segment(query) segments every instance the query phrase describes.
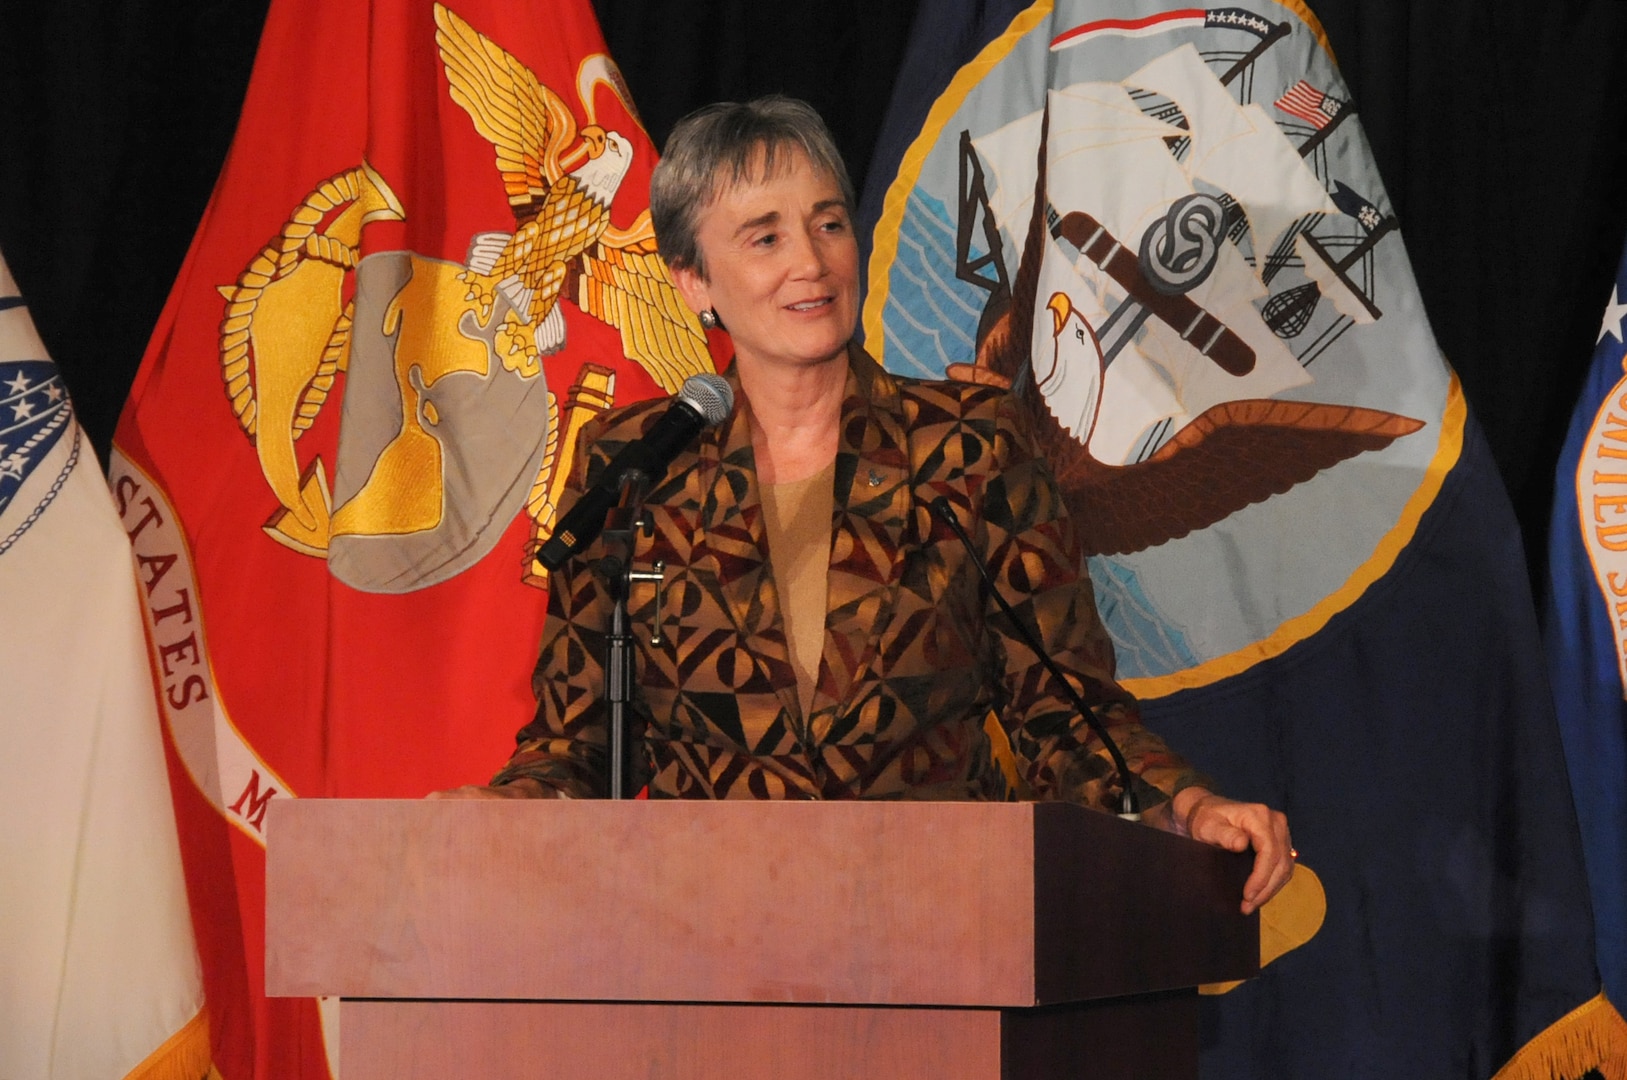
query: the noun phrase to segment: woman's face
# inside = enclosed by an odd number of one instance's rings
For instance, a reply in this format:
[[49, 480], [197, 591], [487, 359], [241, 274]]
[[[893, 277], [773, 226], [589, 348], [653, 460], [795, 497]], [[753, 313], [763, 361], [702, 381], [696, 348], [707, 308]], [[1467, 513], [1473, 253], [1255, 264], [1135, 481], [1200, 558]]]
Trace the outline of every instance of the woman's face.
[[801, 150], [787, 150], [776, 161], [776, 173], [756, 183], [745, 182], [723, 192], [698, 216], [696, 241], [706, 273], [704, 278], [692, 268], [676, 270], [672, 275], [686, 301], [697, 311], [713, 308], [732, 337], [738, 360], [748, 364], [806, 366], [828, 361], [842, 353], [855, 328], [857, 314], [858, 250], [847, 208], [835, 178], [817, 172]]

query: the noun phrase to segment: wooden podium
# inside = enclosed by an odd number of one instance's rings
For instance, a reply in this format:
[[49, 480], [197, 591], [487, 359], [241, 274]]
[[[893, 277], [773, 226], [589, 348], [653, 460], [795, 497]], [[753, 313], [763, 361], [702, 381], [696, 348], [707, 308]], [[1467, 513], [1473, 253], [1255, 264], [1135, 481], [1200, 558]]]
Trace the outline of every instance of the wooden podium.
[[876, 1077], [880, 1080], [994, 1080], [1197, 1076], [1197, 984], [1247, 977], [1258, 970], [1258, 920], [1236, 912], [1251, 860], [1066, 804], [274, 800], [268, 813], [267, 992], [275, 996], [339, 995], [343, 1080], [543, 1077], [566, 1080]]

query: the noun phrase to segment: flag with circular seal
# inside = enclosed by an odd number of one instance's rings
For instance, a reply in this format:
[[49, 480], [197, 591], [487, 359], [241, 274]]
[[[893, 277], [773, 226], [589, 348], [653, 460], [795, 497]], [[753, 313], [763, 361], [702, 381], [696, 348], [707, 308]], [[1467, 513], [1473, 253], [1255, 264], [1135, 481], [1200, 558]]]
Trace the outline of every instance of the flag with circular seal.
[[264, 813], [271, 800], [301, 796], [408, 797], [489, 777], [534, 708], [528, 686], [541, 628], [547, 578], [532, 556], [548, 535], [580, 426], [604, 407], [671, 391], [725, 347], [680, 302], [654, 249], [646, 190], [655, 155], [587, 3], [378, 0], [363, 5], [274, 0], [230, 155], [141, 368], [116, 436], [110, 482], [141, 568], [153, 629], [187, 869], [222, 1073], [236, 1078], [326, 1075], [334, 1067], [316, 1004], [263, 996]]
[[1283, 651], [1314, 633], [1393, 563], [1459, 453], [1463, 400], [1429, 333], [1385, 196], [1347, 107], [1309, 113], [1308, 100], [1337, 101], [1314, 87], [1339, 88], [1337, 71], [1305, 22], [1286, 9], [1191, 9], [1107, 18], [1101, 4], [1028, 7], [981, 57], [946, 86], [900, 163], [875, 225], [865, 335], [894, 371], [1007, 384], [1031, 403], [1081, 528], [1125, 683], [1146, 697], [1210, 683]]
[[1605, 987], [1615, 1001], [1627, 1000], [1627, 254], [1625, 250], [1608, 295], [1593, 355], [1557, 465], [1554, 508], [1550, 534], [1547, 603], [1544, 612], [1544, 637], [1583, 839], [1598, 937], [1598, 958]]
[[1514, 1075], [1578, 1075], [1622, 1061], [1627, 1032], [1599, 989], [1575, 827], [1515, 523], [1486, 448], [1424, 315], [1397, 220], [1360, 129], [1359, 110], [1314, 16], [1296, 1], [1175, 9], [1142, 0], [1008, 0], [924, 7], [906, 56], [860, 210], [869, 240], [864, 342], [893, 372], [1008, 386], [1033, 415], [1082, 539], [1123, 682], [1142, 698], [1145, 718], [1232, 794], [1284, 808], [1304, 863], [1318, 874], [1327, 911], [1314, 938], [1275, 960], [1257, 979], [1208, 1000], [1204, 1076], [1489, 1075], [1506, 1062]]
[[158, 713], [131, 550], [57, 367], [47, 354], [4, 259], [0, 256], [0, 597], [0, 713], [5, 719], [6, 752], [0, 756], [0, 1044], [0, 1078], [137, 1077], [162, 1080], [213, 1077], [203, 985], [187, 905]]

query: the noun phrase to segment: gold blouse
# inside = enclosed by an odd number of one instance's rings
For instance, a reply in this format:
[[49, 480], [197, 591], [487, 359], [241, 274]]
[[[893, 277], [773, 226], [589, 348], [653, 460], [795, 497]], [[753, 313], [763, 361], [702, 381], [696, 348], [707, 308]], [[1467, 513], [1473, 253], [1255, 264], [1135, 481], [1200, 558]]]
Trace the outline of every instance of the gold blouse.
[[834, 507], [834, 481], [835, 461], [818, 473], [803, 480], [760, 486], [773, 576], [779, 590], [792, 663], [797, 678], [798, 696], [804, 716], [809, 715], [823, 648], [829, 570], [831, 518]]

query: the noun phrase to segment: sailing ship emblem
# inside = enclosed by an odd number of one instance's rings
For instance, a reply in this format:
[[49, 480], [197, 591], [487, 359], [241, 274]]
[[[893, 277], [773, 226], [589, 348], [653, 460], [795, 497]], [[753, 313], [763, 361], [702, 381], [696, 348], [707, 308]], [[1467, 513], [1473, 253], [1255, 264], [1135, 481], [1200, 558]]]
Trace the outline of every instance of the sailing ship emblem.
[[[1341, 211], [1284, 133], [1256, 107], [1240, 106], [1192, 45], [1166, 53], [1119, 83], [1080, 83], [1049, 93], [1046, 110], [1018, 123], [1039, 125], [1039, 162], [1033, 178], [1007, 179], [963, 211], [991, 214], [1003, 225], [1024, 212], [1033, 220], [1007, 313], [977, 361], [1027, 398], [1090, 554], [1125, 554], [1187, 535], [1306, 480], [1357, 453], [1381, 448], [1423, 426], [1413, 418], [1345, 405], [1278, 401], [1274, 396], [1312, 383], [1301, 362], [1283, 342], [1256, 253], [1277, 248], [1286, 232], [1311, 251], [1307, 220]], [[1104, 411], [1108, 379], [1119, 372], [1136, 396]], [[1322, 260], [1322, 272], [1340, 282], [1334, 260]]]
[[[1412, 436], [1443, 424], [1452, 383], [1419, 316], [1378, 178], [1346, 146], [1356, 111], [1319, 49], [1287, 46], [1311, 31], [1282, 7], [1188, 9], [1103, 20], [1098, 6], [1059, 0], [1053, 13], [1031, 8], [990, 51], [1005, 54], [949, 89], [901, 170], [878, 227], [864, 327], [890, 369], [1009, 386], [1028, 404], [1088, 552], [1104, 615], [1131, 683], [1197, 667], [1239, 649], [1263, 659], [1254, 642], [1292, 643], [1277, 629], [1306, 612], [1335, 610], [1354, 594], [1333, 598], [1379, 550], [1397, 550], [1385, 530], [1409, 528], [1426, 501], [1413, 500], [1437, 447]], [[1285, 576], [1277, 559], [1285, 521], [1318, 556], [1311, 572]], [[1206, 582], [1236, 579], [1236, 561], [1273, 596], [1216, 597]], [[1339, 504], [1378, 498], [1392, 509], [1337, 526]], [[1425, 373], [1385, 380], [1385, 361], [1399, 369], [1421, 355]], [[1052, 72], [1042, 97], [1029, 88], [1036, 63]], [[1245, 605], [1229, 623], [1223, 605]]]

